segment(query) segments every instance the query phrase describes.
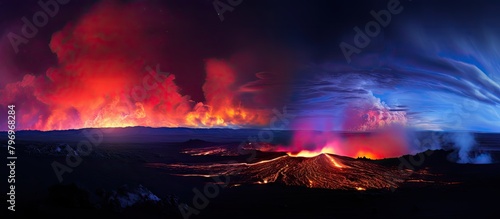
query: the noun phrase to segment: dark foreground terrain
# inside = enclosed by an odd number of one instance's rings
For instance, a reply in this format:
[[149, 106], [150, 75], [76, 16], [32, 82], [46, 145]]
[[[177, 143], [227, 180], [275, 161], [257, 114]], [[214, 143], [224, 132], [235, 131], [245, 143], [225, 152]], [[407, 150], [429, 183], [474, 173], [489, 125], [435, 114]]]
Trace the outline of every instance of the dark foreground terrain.
[[[16, 212], [6, 212], [7, 204], [2, 207], [9, 218], [25, 218], [31, 216], [47, 218], [182, 218], [187, 215], [191, 218], [497, 218], [500, 213], [497, 200], [500, 194], [500, 163], [478, 165], [458, 164], [448, 160], [455, 153], [450, 150], [435, 150], [401, 158], [379, 160], [357, 159], [356, 163], [400, 172], [396, 187], [390, 187], [327, 189], [304, 185], [287, 185], [289, 181], [304, 182], [289, 177], [300, 177], [292, 171], [286, 180], [280, 180], [279, 173], [274, 182], [245, 181], [242, 175], [251, 170], [215, 177], [222, 171], [202, 173], [194, 171], [182, 175], [169, 168], [157, 168], [154, 164], [198, 166], [213, 163], [255, 163], [286, 155], [282, 153], [256, 152], [255, 157], [248, 161], [250, 154], [235, 153], [234, 149], [249, 136], [256, 134], [256, 130], [202, 130], [180, 129], [152, 129], [138, 128], [100, 130], [102, 140], [94, 143], [89, 154], [77, 154], [82, 161], [69, 166], [66, 158], [69, 152], [77, 150], [76, 145], [89, 138], [80, 130], [53, 132], [19, 132], [16, 136]], [[494, 160], [499, 160], [495, 151], [500, 141], [500, 136], [491, 134], [477, 134], [477, 141], [489, 149]], [[72, 170], [63, 174], [60, 182], [52, 166], [55, 161], [66, 166]], [[277, 133], [277, 141], [287, 138], [288, 132]], [[8, 193], [8, 184], [2, 179], [2, 193]], [[2, 164], [2, 172], [6, 178], [9, 170]], [[0, 133], [0, 142], [6, 142], [5, 133]], [[384, 179], [375, 172], [373, 178], [379, 180]], [[6, 157], [6, 148], [2, 146], [2, 156]], [[415, 165], [401, 165], [405, 160]], [[345, 180], [356, 181], [346, 176]], [[319, 157], [322, 163], [325, 157]]]

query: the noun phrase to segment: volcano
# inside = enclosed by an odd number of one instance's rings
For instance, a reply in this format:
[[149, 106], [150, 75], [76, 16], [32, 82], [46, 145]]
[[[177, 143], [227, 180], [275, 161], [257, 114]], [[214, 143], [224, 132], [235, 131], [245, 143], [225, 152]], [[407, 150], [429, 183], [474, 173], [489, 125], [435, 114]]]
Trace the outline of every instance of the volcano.
[[241, 175], [245, 181], [250, 182], [260, 179], [262, 183], [271, 182], [276, 182], [288, 185], [306, 186], [316, 188], [341, 189], [355, 189], [360, 190], [378, 188], [376, 189], [387, 188], [394, 188], [398, 186], [398, 183], [402, 182], [404, 173], [396, 169], [387, 168], [382, 166], [365, 161], [329, 154], [320, 154], [313, 157], [295, 157], [287, 155], [279, 157], [270, 161], [255, 163], [242, 170]]
[[207, 177], [224, 175], [231, 176], [231, 185], [250, 184], [260, 184], [275, 183], [293, 186], [301, 186], [313, 188], [356, 190], [377, 189], [386, 189], [397, 188], [399, 184], [403, 182], [408, 172], [391, 167], [387, 167], [374, 163], [369, 160], [357, 159], [330, 154], [323, 153], [318, 155], [310, 157], [299, 157], [286, 154], [274, 158], [253, 163], [207, 164], [186, 165], [184, 164], [164, 164], [154, 163], [148, 164], [149, 167], [160, 168], [165, 168], [171, 171], [176, 171], [175, 175], [184, 176], [203, 176]]

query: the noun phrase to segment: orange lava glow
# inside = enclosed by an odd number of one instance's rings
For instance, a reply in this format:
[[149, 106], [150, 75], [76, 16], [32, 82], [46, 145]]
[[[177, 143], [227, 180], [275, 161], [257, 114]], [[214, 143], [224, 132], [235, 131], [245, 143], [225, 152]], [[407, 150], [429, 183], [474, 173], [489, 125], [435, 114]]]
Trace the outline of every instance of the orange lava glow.
[[325, 147], [320, 151], [311, 151], [303, 150], [297, 153], [295, 153], [287, 152], [288, 156], [295, 157], [304, 157], [308, 158], [315, 157], [322, 154], [326, 155], [326, 156], [334, 166], [338, 168], [342, 168], [342, 164], [341, 166], [334, 158], [327, 154], [335, 154], [333, 149], [330, 147]]
[[409, 146], [403, 134], [392, 130], [385, 130], [385, 131], [370, 133], [360, 133], [346, 134], [342, 135], [338, 133], [330, 132], [295, 131], [291, 145], [287, 146], [279, 146], [275, 151], [287, 152], [288, 156], [299, 157], [314, 157], [321, 154], [333, 154], [355, 158], [382, 159], [382, 158], [397, 157], [409, 153]]
[[358, 151], [354, 157], [357, 158], [362, 158], [375, 159], [379, 159], [382, 158], [373, 153], [368, 151]]
[[[322, 148], [318, 151], [314, 151], [302, 150], [296, 153], [291, 152], [287, 152], [288, 155], [294, 157], [313, 157], [317, 156], [321, 154], [336, 154], [334, 149], [330, 147], [327, 146]], [[356, 152], [354, 156], [351, 157], [356, 158], [361, 158], [375, 159], [379, 159], [384, 158], [374, 153], [373, 152], [360, 150], [361, 151]]]
[[300, 151], [297, 153], [288, 152], [287, 154], [290, 156], [295, 157], [313, 157], [317, 156], [321, 154], [335, 154], [335, 152], [333, 148], [329, 147], [325, 147], [318, 151], [312, 151], [304, 150]]
[[342, 168], [342, 166], [333, 158], [329, 155], [326, 155], [327, 157], [335, 167], [340, 168]]

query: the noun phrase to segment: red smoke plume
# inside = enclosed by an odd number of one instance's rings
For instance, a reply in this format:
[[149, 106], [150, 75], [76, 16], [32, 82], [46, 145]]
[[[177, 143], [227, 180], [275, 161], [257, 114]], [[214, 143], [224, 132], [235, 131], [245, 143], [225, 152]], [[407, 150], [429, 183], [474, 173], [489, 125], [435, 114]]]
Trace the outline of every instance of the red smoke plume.
[[[9, 84], [0, 90], [1, 99], [0, 105], [17, 104], [18, 116], [18, 129], [30, 129], [45, 130], [96, 127], [149, 126], [157, 127], [174, 126], [201, 127], [224, 126], [263, 125], [267, 122], [267, 112], [244, 107], [238, 99], [235, 71], [227, 61], [210, 59], [206, 63], [206, 80], [203, 86], [206, 102], [193, 102], [175, 83], [175, 75], [162, 72], [162, 66], [154, 67], [158, 63], [166, 63], [155, 50], [162, 45], [164, 35], [155, 34], [159, 15], [153, 15], [141, 10], [141, 3], [121, 4], [114, 1], [103, 1], [74, 24], [69, 24], [62, 30], [54, 34], [50, 43], [51, 50], [57, 55], [58, 65], [47, 70], [45, 74], [38, 76], [27, 74], [22, 81]], [[148, 67], [148, 63], [152, 63], [152, 67]]]
[[279, 146], [276, 151], [287, 152], [293, 156], [304, 156], [308, 157], [315, 156], [322, 153], [327, 153], [353, 157], [365, 157], [375, 159], [391, 157], [397, 157], [409, 153], [410, 151], [404, 127], [407, 121], [405, 111], [390, 111], [388, 107], [377, 98], [373, 97], [362, 101], [356, 102], [346, 108], [343, 122], [341, 122], [342, 130], [351, 131], [347, 133], [332, 132], [335, 123], [326, 119], [320, 119], [324, 127], [323, 131], [313, 131], [319, 122], [315, 119], [310, 119], [296, 120], [294, 125], [297, 130], [294, 133], [290, 146]]
[[299, 130], [295, 132], [290, 146], [281, 146], [277, 147], [276, 151], [287, 152], [292, 156], [301, 156], [310, 157], [325, 153], [334, 154], [352, 157], [364, 157], [373, 159], [377, 159], [391, 157], [397, 157], [408, 153], [409, 151], [407, 140], [402, 132], [397, 130], [383, 130], [371, 133], [351, 133], [325, 132]]

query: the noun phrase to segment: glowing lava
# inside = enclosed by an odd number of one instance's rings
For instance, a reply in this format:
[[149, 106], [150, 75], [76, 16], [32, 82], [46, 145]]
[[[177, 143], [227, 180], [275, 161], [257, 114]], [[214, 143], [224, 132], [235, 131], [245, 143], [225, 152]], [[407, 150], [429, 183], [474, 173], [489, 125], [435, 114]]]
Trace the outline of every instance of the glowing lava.
[[313, 157], [317, 156], [321, 154], [334, 154], [335, 152], [333, 148], [328, 147], [324, 147], [319, 151], [313, 151], [303, 150], [297, 153], [288, 152], [287, 154], [292, 157]]
[[334, 166], [338, 168], [342, 168], [342, 166], [338, 163], [337, 162], [335, 159], [330, 156], [331, 155], [326, 154], [326, 156], [331, 162]]
[[[340, 147], [335, 144], [328, 144], [327, 146], [323, 147], [319, 150], [312, 151], [308, 150], [302, 150], [298, 152], [287, 152], [288, 155], [292, 157], [315, 157], [322, 154], [343, 154], [342, 151], [347, 151], [345, 150], [341, 150]], [[356, 148], [361, 148], [360, 150], [349, 154], [352, 158], [357, 158], [379, 159], [382, 158], [373, 152], [367, 147], [358, 147]], [[337, 149], [334, 148], [336, 147]]]
[[148, 167], [166, 169], [174, 175], [190, 177], [200, 175], [223, 176], [230, 176], [232, 184], [240, 185], [245, 183], [250, 184], [258, 184], [279, 183], [287, 185], [302, 186], [316, 188], [339, 189], [346, 189], [363, 191], [369, 189], [384, 189], [397, 188], [404, 180], [407, 173], [396, 168], [390, 168], [376, 164], [371, 161], [361, 160], [328, 154], [323, 153], [312, 157], [296, 157], [284, 155], [272, 159], [259, 161], [254, 163], [238, 163], [226, 164], [222, 163], [185, 165], [183, 164], [160, 164], [156, 163], [148, 164]]
[[358, 151], [355, 156], [355, 158], [363, 158], [374, 159], [378, 159], [381, 157], [379, 157], [373, 153], [368, 151]]
[[348, 133], [334, 132], [308, 131], [300, 130], [294, 132], [292, 140], [289, 145], [282, 145], [276, 146], [274, 151], [279, 152], [284, 152], [293, 157], [314, 157], [323, 154], [333, 154], [355, 158], [381, 159], [401, 156], [410, 152], [407, 140], [404, 133], [400, 131], [392, 129], [388, 129], [375, 132], [362, 132]]
[[287, 153], [288, 156], [295, 157], [304, 157], [309, 158], [316, 157], [320, 155], [325, 155], [331, 162], [334, 166], [338, 168], [342, 168], [342, 166], [333, 158], [328, 154], [334, 154], [334, 150], [332, 148], [328, 147], [324, 147], [321, 151], [316, 152], [304, 150], [297, 153]]

